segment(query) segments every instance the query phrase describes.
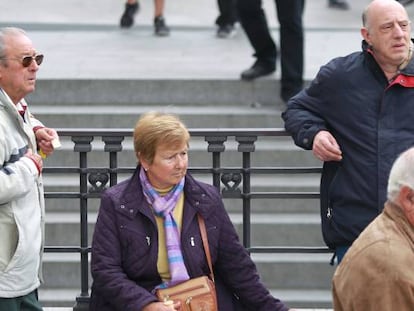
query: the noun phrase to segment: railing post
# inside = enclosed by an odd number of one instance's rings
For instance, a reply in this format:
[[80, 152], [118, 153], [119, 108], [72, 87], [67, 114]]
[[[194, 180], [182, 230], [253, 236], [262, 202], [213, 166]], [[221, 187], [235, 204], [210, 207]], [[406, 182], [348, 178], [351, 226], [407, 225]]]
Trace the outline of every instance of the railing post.
[[208, 146], [207, 151], [212, 153], [212, 164], [213, 172], [212, 176], [213, 180], [212, 181], [214, 186], [219, 190], [220, 190], [220, 172], [219, 170], [221, 166], [220, 159], [221, 153], [225, 151], [225, 149], [224, 142], [227, 140], [227, 136], [206, 136], [204, 140], [208, 142]]
[[89, 308], [89, 265], [88, 258], [89, 254], [88, 235], [88, 196], [87, 159], [87, 153], [91, 151], [91, 143], [95, 137], [91, 136], [73, 136], [71, 140], [75, 143], [74, 150], [75, 152], [79, 152], [80, 186], [80, 245], [81, 267], [81, 291], [80, 295], [76, 297], [76, 302], [73, 308], [74, 311], [87, 311]]
[[103, 135], [102, 140], [105, 144], [104, 150], [105, 152], [109, 152], [109, 165], [110, 171], [109, 175], [110, 182], [110, 186], [116, 185], [117, 183], [117, 172], [113, 171], [118, 167], [117, 153], [121, 151], [122, 151], [122, 141], [124, 140], [124, 136], [104, 136]]
[[235, 140], [239, 143], [238, 150], [240, 152], [242, 152], [243, 158], [242, 157], [243, 175], [243, 189], [242, 193], [243, 201], [243, 244], [246, 248], [250, 248], [251, 244], [251, 199], [250, 195], [251, 189], [251, 181], [250, 179], [251, 175], [250, 171], [251, 165], [251, 153], [255, 151], [255, 146], [254, 142], [257, 140], [257, 136], [236, 136]]

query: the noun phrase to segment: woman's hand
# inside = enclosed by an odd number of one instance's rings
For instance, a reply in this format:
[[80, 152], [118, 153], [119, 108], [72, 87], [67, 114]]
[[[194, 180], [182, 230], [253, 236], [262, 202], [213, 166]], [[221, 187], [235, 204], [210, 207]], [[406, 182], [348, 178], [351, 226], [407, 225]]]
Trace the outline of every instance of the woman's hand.
[[166, 304], [163, 302], [154, 302], [147, 305], [141, 310], [144, 311], [180, 311], [181, 309], [181, 304], [178, 300], [178, 302], [176, 302], [171, 305]]

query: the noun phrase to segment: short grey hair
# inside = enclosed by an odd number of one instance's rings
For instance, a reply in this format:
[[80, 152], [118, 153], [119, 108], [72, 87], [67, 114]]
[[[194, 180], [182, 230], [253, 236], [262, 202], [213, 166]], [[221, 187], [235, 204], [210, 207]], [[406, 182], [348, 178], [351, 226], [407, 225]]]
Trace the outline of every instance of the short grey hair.
[[414, 189], [414, 147], [411, 148], [403, 152], [395, 161], [391, 169], [390, 174], [388, 179], [387, 198], [394, 203], [400, 191], [403, 186], [407, 186], [412, 189]]
[[9, 36], [15, 36], [22, 35], [26, 35], [26, 33], [23, 29], [15, 27], [2, 27], [4, 28], [0, 28], [0, 59], [6, 57], [6, 42], [5, 38]]
[[363, 27], [367, 27], [367, 18], [368, 10], [368, 6], [363, 10], [362, 15], [362, 23]]

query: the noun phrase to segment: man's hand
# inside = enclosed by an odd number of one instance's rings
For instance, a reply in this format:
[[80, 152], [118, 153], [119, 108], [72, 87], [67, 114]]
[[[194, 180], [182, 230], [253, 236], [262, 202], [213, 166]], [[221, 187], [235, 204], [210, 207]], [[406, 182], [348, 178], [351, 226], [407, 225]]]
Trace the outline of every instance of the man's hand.
[[313, 143], [313, 148], [312, 148], [314, 156], [321, 160], [326, 162], [329, 161], [342, 161], [342, 152], [337, 142], [330, 132], [326, 131], [320, 131], [315, 135]]
[[36, 166], [40, 175], [41, 171], [42, 173], [43, 165], [43, 161], [41, 157], [41, 156], [36, 153], [33, 153], [31, 149], [28, 149], [28, 150], [25, 155], [25, 157], [27, 157], [31, 159], [34, 163]]
[[58, 135], [56, 131], [54, 129], [50, 128], [40, 128], [35, 132], [36, 140], [38, 147], [42, 152], [44, 154], [47, 156], [53, 153], [54, 149], [52, 142], [54, 139], [58, 139]]

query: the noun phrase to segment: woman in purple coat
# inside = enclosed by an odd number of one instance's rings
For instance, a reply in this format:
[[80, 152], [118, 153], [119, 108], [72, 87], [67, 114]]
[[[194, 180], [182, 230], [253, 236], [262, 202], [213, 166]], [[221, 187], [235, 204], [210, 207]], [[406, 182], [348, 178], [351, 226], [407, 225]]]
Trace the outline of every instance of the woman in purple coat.
[[[139, 163], [132, 177], [110, 188], [102, 194], [100, 208], [93, 238], [91, 267], [93, 279], [90, 307], [90, 311], [170, 311], [169, 307], [158, 301], [154, 293], [155, 289], [175, 285], [188, 279], [210, 274], [208, 263], [204, 251], [197, 219], [199, 213], [205, 221], [215, 278], [219, 311], [245, 310], [266, 311], [284, 311], [289, 310], [281, 301], [273, 297], [261, 282], [255, 265], [241, 243], [226, 211], [219, 193], [215, 187], [197, 181], [187, 172], [188, 162], [189, 132], [181, 121], [174, 115], [152, 112], [141, 117], [134, 130], [134, 148]], [[174, 305], [175, 310], [181, 310], [178, 301]]]

